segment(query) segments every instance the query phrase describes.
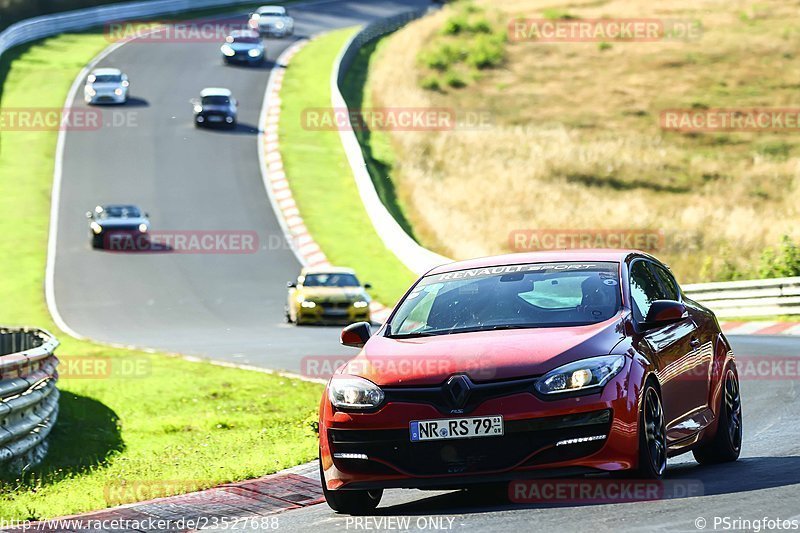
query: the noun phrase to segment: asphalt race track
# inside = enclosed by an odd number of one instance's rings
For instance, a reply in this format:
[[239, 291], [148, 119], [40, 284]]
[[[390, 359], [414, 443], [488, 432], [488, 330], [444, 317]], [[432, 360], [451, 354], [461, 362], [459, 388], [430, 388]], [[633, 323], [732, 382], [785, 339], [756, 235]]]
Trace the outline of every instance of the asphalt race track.
[[[66, 139], [55, 264], [55, 294], [61, 317], [77, 333], [102, 341], [136, 345], [297, 372], [303, 355], [353, 353], [338, 345], [338, 328], [295, 327], [283, 324], [285, 282], [295, 277], [301, 266], [283, 239], [263, 186], [257, 153], [257, 123], [270, 65], [260, 69], [222, 66], [218, 43], [155, 43], [134, 41], [111, 53], [100, 65], [121, 67], [130, 76], [132, 103], [115, 111], [133, 112], [136, 126], [69, 132]], [[452, 530], [489, 531], [714, 531], [714, 517], [800, 519], [800, 471], [799, 382], [795, 379], [742, 379], [745, 441], [739, 463], [700, 467], [690, 455], [671, 460], [666, 479], [702, 484], [702, 495], [647, 502], [585, 505], [510, 505], [499, 495], [484, 491], [426, 492], [407, 490], [387, 491], [375, 517], [411, 517], [410, 528], [415, 530], [418, 517], [454, 518]], [[252, 255], [149, 253], [110, 253], [90, 249], [84, 213], [98, 203], [137, 203], [150, 213], [154, 229], [257, 231], [263, 249]], [[330, 2], [292, 9], [297, 22], [296, 38], [328, 29], [349, 26], [428, 3], [377, 0]], [[197, 130], [192, 126], [190, 100], [205, 86], [229, 87], [240, 102], [239, 127], [234, 132]], [[280, 530], [357, 530], [347, 517], [334, 515], [325, 504], [280, 514]], [[781, 337], [733, 337], [735, 353], [741, 356], [797, 356], [800, 339]], [[267, 40], [269, 60], [275, 60], [291, 41]], [[705, 529], [696, 525], [697, 518], [705, 518]]]
[[[287, 281], [296, 278], [301, 266], [285, 242], [263, 186], [257, 150], [257, 123], [272, 63], [293, 40], [266, 39], [268, 62], [262, 69], [222, 65], [219, 42], [155, 42], [147, 39], [129, 42], [102, 60], [98, 66], [120, 67], [131, 78], [131, 101], [124, 107], [101, 107], [105, 127], [89, 131], [69, 131], [66, 136], [54, 272], [55, 299], [62, 319], [78, 334], [98, 340], [209, 357], [298, 372], [302, 356], [349, 353], [338, 344], [339, 327], [294, 327], [283, 323]], [[201, 254], [109, 252], [90, 249], [85, 211], [103, 203], [131, 203], [140, 205], [151, 217], [153, 230], [205, 230], [256, 231], [261, 249], [255, 254]], [[367, 2], [312, 2], [294, 7], [295, 40], [330, 29], [351, 26], [423, 6], [429, 2], [380, 0]], [[201, 89], [212, 86], [229, 87], [239, 102], [239, 125], [235, 131], [194, 129], [190, 99], [198, 96]], [[74, 106], [84, 109], [82, 86]]]

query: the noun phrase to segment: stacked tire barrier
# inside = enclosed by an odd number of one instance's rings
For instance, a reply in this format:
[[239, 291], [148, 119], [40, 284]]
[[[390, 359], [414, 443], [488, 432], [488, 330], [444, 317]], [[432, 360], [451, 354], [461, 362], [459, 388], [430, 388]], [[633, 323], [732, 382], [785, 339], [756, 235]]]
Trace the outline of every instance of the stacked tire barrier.
[[53, 353], [59, 342], [45, 330], [0, 328], [0, 469], [20, 472], [41, 461], [47, 452], [47, 438], [57, 420], [59, 393], [56, 387], [58, 360]]

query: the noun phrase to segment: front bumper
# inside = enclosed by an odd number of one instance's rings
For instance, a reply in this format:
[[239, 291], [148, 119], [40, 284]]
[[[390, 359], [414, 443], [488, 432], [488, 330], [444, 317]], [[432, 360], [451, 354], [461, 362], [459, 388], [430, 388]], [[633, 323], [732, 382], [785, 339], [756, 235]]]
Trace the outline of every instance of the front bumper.
[[228, 63], [247, 64], [255, 64], [260, 63], [264, 61], [264, 54], [254, 57], [253, 57], [246, 53], [237, 53], [231, 56], [222, 55], [224, 61]]
[[259, 34], [274, 37], [286, 37], [292, 35], [293, 31], [292, 29], [288, 27], [278, 28], [274, 26], [262, 25], [258, 27]]
[[324, 304], [318, 304], [313, 308], [305, 308], [299, 305], [297, 308], [297, 322], [300, 324], [349, 324], [362, 321], [370, 322], [371, 318], [369, 307], [360, 308], [356, 308], [351, 305], [342, 303], [342, 304], [328, 306]]
[[123, 93], [122, 95], [117, 95], [113, 93], [103, 93], [101, 94], [96, 94], [93, 96], [85, 95], [84, 99], [86, 103], [95, 105], [102, 104], [124, 104], [127, 100], [127, 93]]
[[218, 126], [227, 127], [233, 126], [236, 122], [236, 117], [232, 115], [228, 115], [220, 113], [200, 113], [195, 115], [194, 120], [197, 125], [202, 126]]
[[[609, 382], [600, 394], [549, 401], [526, 392], [486, 400], [474, 409], [462, 415], [445, 415], [433, 405], [398, 402], [387, 403], [373, 413], [336, 412], [323, 394], [320, 427], [320, 453], [326, 486], [331, 490], [345, 490], [387, 488], [461, 488], [471, 484], [551, 476], [566, 476], [634, 469], [638, 460], [638, 411], [634, 393], [626, 395], [627, 377], [625, 371]], [[410, 442], [409, 421], [416, 420], [497, 415], [504, 416], [504, 436], [417, 442]], [[603, 440], [577, 440], [603, 434]]]

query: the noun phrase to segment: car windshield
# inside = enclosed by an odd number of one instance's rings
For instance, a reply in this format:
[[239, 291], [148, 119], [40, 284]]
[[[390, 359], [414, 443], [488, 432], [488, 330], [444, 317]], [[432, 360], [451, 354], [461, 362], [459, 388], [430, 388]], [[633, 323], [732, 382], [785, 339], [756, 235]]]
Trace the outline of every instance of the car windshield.
[[346, 273], [319, 273], [306, 275], [303, 282], [303, 286], [308, 287], [360, 287], [360, 284], [355, 275]]
[[232, 36], [228, 38], [229, 42], [233, 43], [248, 44], [257, 44], [261, 41], [258, 37], [250, 36]]
[[609, 319], [616, 314], [621, 305], [619, 278], [619, 264], [610, 262], [579, 263], [565, 262], [498, 266], [437, 274], [424, 277], [401, 302], [391, 322], [389, 335], [393, 337], [435, 335], [487, 330], [587, 325]]
[[122, 81], [121, 75], [101, 74], [103, 75], [94, 75], [93, 83], [118, 83]]
[[141, 213], [139, 209], [133, 206], [111, 206], [106, 208], [97, 215], [97, 218], [103, 219], [112, 218], [141, 218]]
[[215, 106], [225, 106], [229, 105], [230, 100], [228, 96], [212, 95], [210, 96], [206, 96], [202, 98], [202, 105], [206, 106], [210, 105]]
[[258, 10], [258, 14], [262, 17], [268, 17], [283, 16], [288, 13], [284, 9], [280, 8], [267, 8]]

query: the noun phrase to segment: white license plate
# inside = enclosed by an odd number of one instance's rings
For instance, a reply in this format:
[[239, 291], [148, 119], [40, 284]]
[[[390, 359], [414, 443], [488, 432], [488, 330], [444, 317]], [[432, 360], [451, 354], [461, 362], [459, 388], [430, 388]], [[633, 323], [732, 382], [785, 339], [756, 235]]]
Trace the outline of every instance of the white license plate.
[[437, 440], [500, 436], [504, 434], [503, 418], [499, 415], [492, 416], [416, 421], [410, 422], [410, 435], [411, 441], [418, 441]]

